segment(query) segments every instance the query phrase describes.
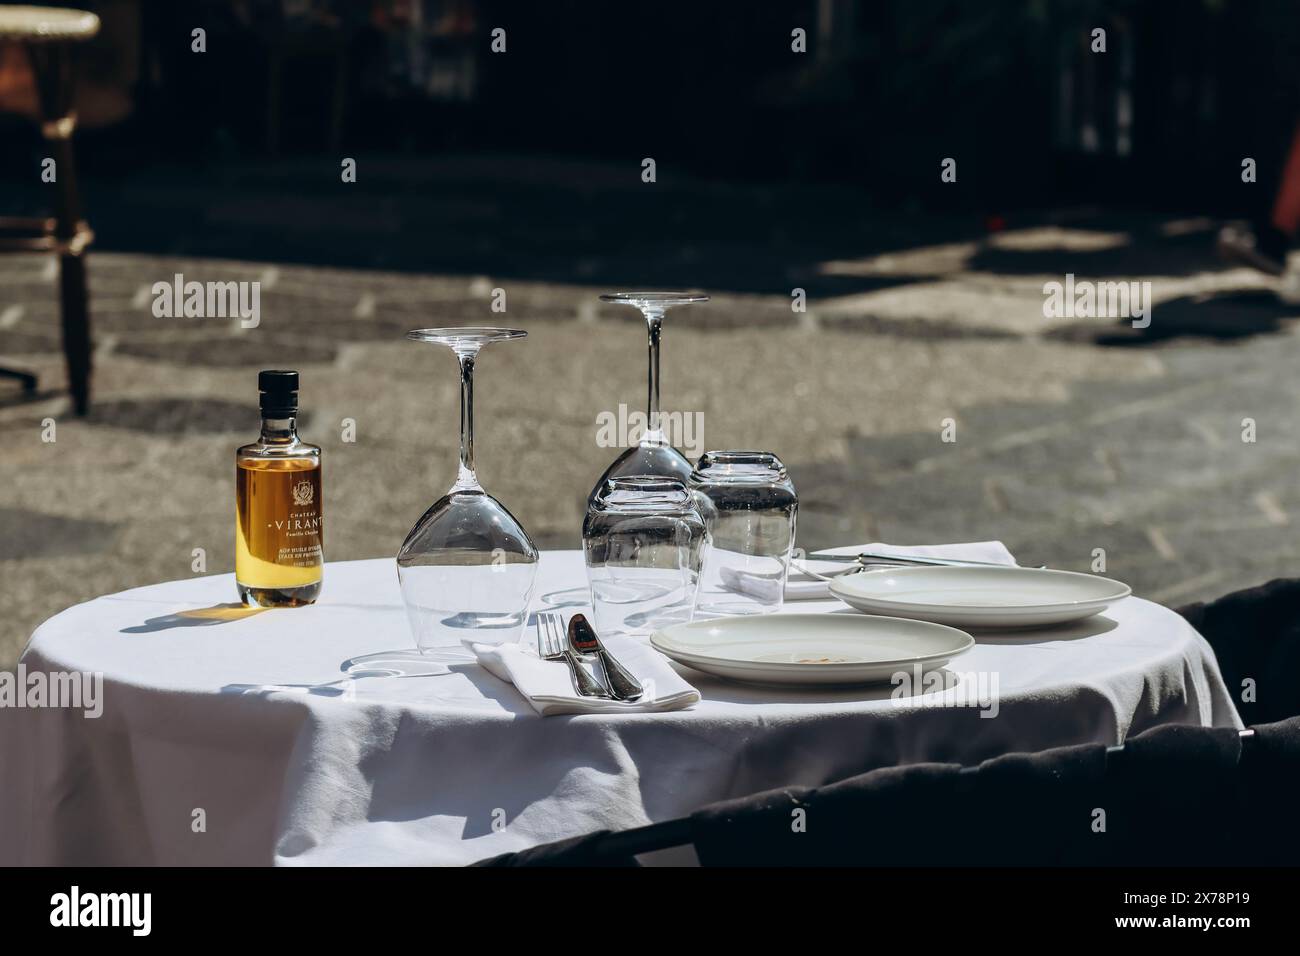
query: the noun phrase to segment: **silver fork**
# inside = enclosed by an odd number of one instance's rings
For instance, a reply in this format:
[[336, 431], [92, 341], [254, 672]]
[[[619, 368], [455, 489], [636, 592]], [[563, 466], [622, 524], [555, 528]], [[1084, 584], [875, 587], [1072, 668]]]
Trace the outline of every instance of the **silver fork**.
[[582, 666], [568, 646], [560, 615], [555, 612], [538, 612], [536, 625], [538, 653], [543, 660], [567, 663], [575, 692], [582, 697], [610, 699], [610, 695], [601, 684], [592, 677]]

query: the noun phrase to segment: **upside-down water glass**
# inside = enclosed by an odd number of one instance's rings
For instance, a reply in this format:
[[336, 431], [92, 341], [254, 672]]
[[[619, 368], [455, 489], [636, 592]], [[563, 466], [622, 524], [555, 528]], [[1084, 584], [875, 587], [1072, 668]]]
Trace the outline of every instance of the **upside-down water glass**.
[[694, 613], [702, 564], [708, 546], [707, 529], [693, 497], [682, 482], [657, 476], [626, 476], [609, 479], [590, 504], [583, 526], [583, 543], [596, 631], [602, 635], [615, 634], [645, 637], [657, 628], [690, 621]]
[[769, 451], [708, 451], [700, 457], [689, 483], [710, 532], [711, 546], [703, 566], [698, 612], [701, 617], [775, 612], [781, 608], [795, 539], [798, 496], [781, 460]]

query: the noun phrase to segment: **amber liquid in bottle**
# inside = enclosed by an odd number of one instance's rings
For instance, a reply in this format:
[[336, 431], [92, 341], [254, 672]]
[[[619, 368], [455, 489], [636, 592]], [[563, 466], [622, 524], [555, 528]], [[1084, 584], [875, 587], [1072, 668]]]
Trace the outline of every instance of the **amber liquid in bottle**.
[[290, 607], [312, 604], [319, 595], [323, 576], [322, 499], [320, 448], [299, 439], [293, 418], [277, 419], [264, 419], [260, 440], [238, 449], [236, 456], [236, 580], [242, 601], [252, 607]]

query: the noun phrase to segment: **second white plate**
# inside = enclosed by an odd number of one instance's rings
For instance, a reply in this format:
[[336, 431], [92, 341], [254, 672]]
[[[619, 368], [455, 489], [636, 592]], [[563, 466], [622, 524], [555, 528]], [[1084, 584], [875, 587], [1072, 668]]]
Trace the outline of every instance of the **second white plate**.
[[1106, 578], [1080, 572], [1011, 567], [913, 567], [871, 571], [839, 577], [830, 584], [831, 593], [852, 607], [873, 614], [889, 615], [964, 627], [995, 628], [1040, 627], [1093, 616], [1132, 592], [1128, 585]]
[[923, 673], [940, 667], [975, 644], [970, 635], [954, 628], [912, 620], [824, 613], [820, 614], [778, 614], [720, 618], [671, 626], [650, 635], [652, 646], [674, 660], [713, 675], [752, 683], [809, 685], [856, 684], [886, 681], [901, 670], [911, 674], [917, 666]]

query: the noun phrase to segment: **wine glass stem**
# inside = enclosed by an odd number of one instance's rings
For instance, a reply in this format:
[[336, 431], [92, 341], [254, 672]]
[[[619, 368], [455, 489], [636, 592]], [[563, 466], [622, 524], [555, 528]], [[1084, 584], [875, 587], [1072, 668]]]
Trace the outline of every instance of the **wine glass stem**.
[[458, 352], [461, 378], [460, 461], [457, 480], [453, 490], [481, 490], [475, 471], [474, 460], [473, 393], [473, 372], [477, 350], [470, 352]]
[[648, 380], [648, 424], [643, 443], [658, 444], [664, 442], [660, 426], [660, 342], [663, 314], [663, 310], [646, 310], [644, 314], [647, 320], [648, 332], [648, 359], [649, 363]]

